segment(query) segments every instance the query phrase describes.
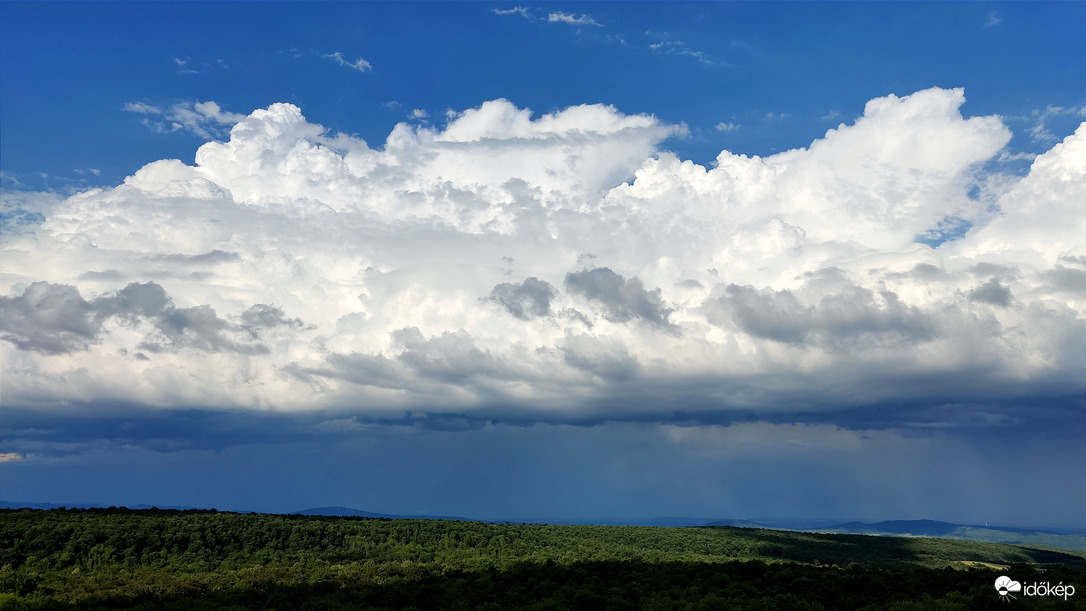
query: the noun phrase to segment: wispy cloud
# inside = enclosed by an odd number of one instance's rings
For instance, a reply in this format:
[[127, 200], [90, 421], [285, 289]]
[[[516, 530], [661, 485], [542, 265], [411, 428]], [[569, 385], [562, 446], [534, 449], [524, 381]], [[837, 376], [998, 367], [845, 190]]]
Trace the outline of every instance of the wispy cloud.
[[1012, 153], [1006, 152], [1001, 153], [998, 159], [999, 162], [1023, 161], [1027, 161], [1031, 162], [1037, 158], [1037, 154], [1025, 152]]
[[324, 57], [333, 61], [339, 65], [351, 68], [360, 72], [366, 72], [372, 70], [372, 64], [363, 58], [358, 58], [353, 61], [351, 61], [344, 57], [341, 52], [335, 52], [330, 54], [325, 54]]
[[526, 7], [520, 6], [509, 9], [492, 8], [492, 13], [496, 15], [505, 16], [518, 16], [531, 21], [536, 21], [550, 23], [557, 23], [581, 26], [591, 26], [602, 27], [602, 24], [599, 23], [589, 15], [583, 13], [579, 15], [560, 11], [549, 12], [546, 17], [539, 17], [534, 14]]
[[152, 130], [162, 133], [184, 131], [208, 139], [218, 138], [225, 135], [224, 127], [232, 126], [245, 117], [245, 115], [225, 111], [214, 101], [198, 102], [176, 104], [165, 110], [156, 106], [142, 102], [131, 102], [124, 105], [123, 109], [128, 112], [144, 115], [142, 122]]
[[[0, 170], [0, 184], [5, 183], [10, 183], [11, 186], [18, 189], [22, 189], [26, 187], [17, 177], [6, 171]], [[3, 203], [3, 199], [0, 199], [0, 207]]]
[[599, 26], [601, 25], [589, 16], [585, 14], [577, 15], [561, 12], [553, 12], [548, 15], [547, 20], [550, 23], [563, 23], [575, 25], [586, 25]]
[[158, 107], [142, 102], [132, 102], [124, 104], [124, 111], [148, 115], [160, 115], [163, 111]]
[[716, 131], [725, 132], [725, 133], [734, 131], [739, 129], [740, 125], [733, 122], [719, 122], [715, 127]]
[[521, 17], [528, 19], [534, 19], [534, 18], [526, 7], [515, 7], [511, 9], [505, 9], [493, 8], [492, 11], [494, 14], [503, 16], [510, 15], [518, 15]]
[[983, 27], [987, 28], [992, 27], [1001, 23], [1002, 19], [998, 12], [993, 10], [994, 11], [989, 12], [987, 20]]
[[187, 57], [183, 59], [175, 56], [172, 59], [178, 70], [178, 74], [196, 74], [199, 72], [188, 65], [191, 59]]
[[[208, 69], [229, 69], [230, 67], [225, 60], [221, 58], [217, 58], [213, 60], [194, 60], [190, 57], [185, 57], [171, 56], [172, 61], [177, 70], [177, 74], [183, 75], [194, 74], [199, 74], [201, 70]], [[196, 70], [198, 65], [200, 70]]]
[[0, 463], [5, 462], [12, 462], [24, 460], [24, 456], [17, 453], [10, 452], [6, 453], [0, 453]]
[[1057, 138], [1049, 128], [1048, 123], [1053, 119], [1063, 116], [1072, 116], [1077, 115], [1081, 117], [1086, 117], [1086, 107], [1079, 108], [1069, 107], [1071, 108], [1048, 105], [1044, 110], [1034, 110], [1031, 117], [1034, 123], [1028, 130], [1031, 140], [1038, 143], [1050, 144], [1056, 142]]
[[660, 32], [646, 31], [646, 35], [655, 39], [656, 41], [648, 45], [649, 49], [656, 53], [664, 55], [673, 55], [690, 57], [706, 65], [716, 65], [718, 62], [702, 51], [693, 49], [687, 44], [681, 40], [675, 39], [667, 32]]

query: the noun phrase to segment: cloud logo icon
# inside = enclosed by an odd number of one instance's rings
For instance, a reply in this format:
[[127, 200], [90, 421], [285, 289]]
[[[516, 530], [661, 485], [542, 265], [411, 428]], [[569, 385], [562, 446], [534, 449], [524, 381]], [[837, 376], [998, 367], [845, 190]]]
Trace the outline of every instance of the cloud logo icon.
[[1023, 589], [1021, 583], [1013, 580], [1006, 576], [999, 576], [996, 580], [994, 585], [1000, 596], [1005, 598], [1009, 596], [1015, 598], [1010, 594], [1013, 592], [1019, 592]]

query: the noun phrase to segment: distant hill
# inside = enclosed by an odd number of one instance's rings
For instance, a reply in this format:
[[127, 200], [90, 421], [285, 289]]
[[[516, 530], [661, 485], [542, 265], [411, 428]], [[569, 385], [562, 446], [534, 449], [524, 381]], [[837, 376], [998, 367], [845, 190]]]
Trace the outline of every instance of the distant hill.
[[[77, 503], [69, 503], [63, 504], [8, 501], [0, 500], [0, 509], [40, 509], [44, 510], [61, 508], [84, 509], [104, 509], [112, 506], [99, 504]], [[126, 506], [115, 505], [114, 507], [139, 510], [146, 509], [191, 510], [200, 508], [184, 506], [160, 506], [145, 504]]]
[[654, 526], [671, 527], [691, 527], [704, 526], [710, 521], [705, 518], [671, 517], [663, 517], [637, 521], [629, 521], [630, 525]]
[[742, 528], [751, 528], [774, 529], [776, 528], [763, 523], [746, 520], [736, 519], [714, 521], [704, 525], [707, 526], [722, 526]]
[[1070, 550], [1081, 552], [1086, 550], [1086, 536], [1051, 530], [1024, 529], [1008, 527], [979, 525], [963, 525], [931, 520], [895, 520], [872, 523], [850, 522], [825, 529], [817, 529], [817, 532], [890, 536], [920, 536], [1036, 546]]
[[836, 532], [856, 534], [888, 534], [941, 537], [948, 536], [962, 525], [932, 520], [892, 520], [874, 523], [852, 522], [843, 523], [825, 530], [829, 532]]
[[313, 508], [295, 512], [296, 515], [330, 516], [335, 517], [358, 517], [373, 518], [396, 519], [425, 519], [440, 520], [463, 521], [474, 521], [467, 518], [452, 516], [422, 515], [408, 515], [375, 513], [346, 507], [336, 506]]
[[[295, 512], [296, 515], [313, 515], [343, 517], [356, 517], [398, 519], [429, 519], [463, 521], [473, 521], [499, 524], [510, 522], [505, 520], [490, 520], [440, 515], [391, 514], [375, 513], [342, 506], [325, 507], [313, 508]], [[641, 520], [633, 520], [620, 518], [612, 519], [588, 520], [543, 520], [542, 523], [573, 525], [624, 525], [647, 526], [676, 527], [688, 527], [705, 526], [711, 520], [707, 518], [673, 517], [661, 517]], [[514, 521], [520, 524], [524, 520]]]
[[89, 504], [79, 504], [65, 505], [46, 503], [18, 502], [14, 501], [0, 501], [0, 508], [7, 509], [53, 509], [61, 507], [84, 508], [93, 508], [98, 506]]

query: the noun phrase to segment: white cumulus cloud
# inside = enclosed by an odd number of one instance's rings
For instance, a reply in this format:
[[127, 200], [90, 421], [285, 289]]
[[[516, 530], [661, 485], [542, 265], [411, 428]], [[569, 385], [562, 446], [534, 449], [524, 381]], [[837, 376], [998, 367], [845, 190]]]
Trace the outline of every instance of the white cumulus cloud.
[[[1015, 417], [1024, 397], [1072, 395], [1081, 390], [1086, 332], [1086, 241], [1083, 233], [1086, 126], [1038, 157], [1025, 178], [987, 176], [983, 164], [1004, 152], [1011, 133], [998, 117], [962, 117], [962, 90], [931, 89], [871, 100], [858, 120], [831, 130], [809, 146], [763, 158], [722, 151], [712, 168], [679, 159], [661, 146], [684, 128], [603, 105], [581, 105], [538, 116], [501, 98], [452, 114], [444, 128], [399, 123], [381, 147], [321, 128], [291, 104], [275, 104], [238, 117], [207, 101], [165, 111], [133, 102], [131, 112], [197, 127], [232, 124], [228, 139], [200, 146], [192, 166], [177, 160], [155, 160], [113, 188], [89, 190], [55, 202], [2, 238], [0, 330], [4, 403], [29, 407], [44, 401], [292, 410], [330, 408], [376, 417], [409, 409], [542, 421], [665, 418], [671, 413], [813, 414], [889, 403], [882, 421], [902, 425], [923, 418], [893, 405], [962, 405], [961, 420]], [[953, 237], [940, 244], [917, 242], [934, 234]]]

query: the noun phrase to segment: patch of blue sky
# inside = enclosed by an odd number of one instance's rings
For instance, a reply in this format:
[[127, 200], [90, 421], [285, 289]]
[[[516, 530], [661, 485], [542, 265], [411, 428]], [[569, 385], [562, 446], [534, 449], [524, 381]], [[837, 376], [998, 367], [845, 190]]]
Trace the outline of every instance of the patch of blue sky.
[[808, 145], [830, 128], [861, 115], [863, 101], [891, 93], [900, 95], [933, 86], [965, 87], [969, 97], [963, 113], [1004, 115], [1018, 134], [1011, 152], [1036, 153], [1045, 148], [1037, 139], [1063, 138], [1075, 124], [1073, 111], [1086, 105], [1080, 37], [1085, 11], [1081, 3], [666, 3], [572, 3], [512, 5], [479, 3], [221, 3], [4, 3], [0, 52], [5, 84], [0, 94], [5, 120], [2, 153], [4, 169], [37, 190], [83, 185], [77, 168], [100, 168], [90, 183], [114, 184], [152, 158], [178, 158], [190, 163], [193, 149], [208, 136], [185, 129], [147, 129], [144, 116], [123, 110], [132, 103], [161, 108], [214, 100], [226, 111], [243, 114], [279, 101], [298, 104], [308, 117], [332, 130], [355, 134], [379, 148], [396, 122], [408, 120], [416, 108], [440, 124], [447, 110], [462, 110], [501, 96], [541, 114], [578, 103], [610, 103], [626, 114], [651, 113], [666, 122], [688, 124], [690, 136], [663, 143], [682, 158], [710, 166], [721, 150], [763, 156]]
[[934, 248], [946, 242], [958, 239], [964, 236], [974, 224], [969, 221], [959, 217], [949, 216], [943, 218], [937, 225], [916, 238], [915, 242], [927, 245]]

